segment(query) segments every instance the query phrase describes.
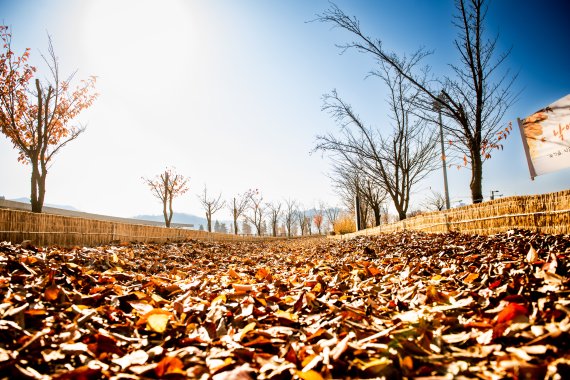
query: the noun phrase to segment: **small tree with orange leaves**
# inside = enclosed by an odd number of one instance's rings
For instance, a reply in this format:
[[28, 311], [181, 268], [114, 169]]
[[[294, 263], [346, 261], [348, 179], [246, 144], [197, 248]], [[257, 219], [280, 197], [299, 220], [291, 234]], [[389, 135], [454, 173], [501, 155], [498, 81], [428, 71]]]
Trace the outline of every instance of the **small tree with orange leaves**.
[[70, 125], [81, 112], [91, 106], [97, 95], [93, 92], [96, 78], [92, 76], [82, 82], [73, 90], [69, 87], [74, 75], [63, 81], [59, 76], [58, 60], [54, 52], [52, 42], [49, 36], [48, 57], [42, 56], [51, 74], [51, 79], [42, 82], [37, 78], [31, 83], [36, 69], [28, 63], [30, 52], [29, 48], [20, 56], [15, 55], [11, 47], [12, 36], [8, 27], [0, 25], [0, 38], [3, 46], [0, 52], [0, 125], [2, 133], [10, 140], [19, 152], [18, 161], [31, 165], [31, 207], [33, 212], [41, 212], [44, 204], [46, 177], [54, 156], [62, 147], [79, 136], [86, 129], [78, 124]]
[[143, 181], [149, 186], [153, 195], [159, 199], [160, 199], [163, 205], [163, 214], [165, 221], [166, 228], [170, 227], [170, 226], [173, 215], [173, 199], [187, 192], [188, 188], [187, 184], [189, 179], [175, 172], [174, 169], [166, 168], [164, 172], [152, 179], [142, 177]]

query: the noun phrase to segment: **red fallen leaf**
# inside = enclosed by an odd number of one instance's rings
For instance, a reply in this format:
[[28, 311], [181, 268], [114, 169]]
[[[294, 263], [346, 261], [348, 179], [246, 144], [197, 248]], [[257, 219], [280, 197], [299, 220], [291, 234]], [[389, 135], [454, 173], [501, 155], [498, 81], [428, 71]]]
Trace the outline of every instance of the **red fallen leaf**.
[[511, 321], [518, 316], [525, 315], [523, 316], [528, 316], [528, 309], [523, 305], [513, 302], [511, 302], [498, 314], [497, 318], [496, 323], [499, 324], [505, 323]]
[[95, 342], [88, 344], [89, 350], [98, 356], [103, 354], [112, 353], [117, 354], [123, 357], [124, 354], [123, 350], [119, 347], [116, 339], [112, 337], [98, 333], [94, 335]]
[[295, 303], [293, 307], [294, 312], [298, 312], [302, 309], [303, 305], [304, 295], [305, 295], [305, 291], [302, 291], [299, 297]]
[[176, 357], [172, 357], [166, 356], [159, 362], [157, 366], [154, 370], [156, 375], [160, 378], [166, 375], [171, 374], [185, 374], [184, 366], [181, 360]]
[[298, 361], [297, 354], [292, 346], [289, 346], [289, 348], [284, 356], [284, 359], [296, 365], [298, 365]]
[[490, 284], [489, 285], [489, 289], [493, 290], [500, 286], [501, 284], [501, 280], [497, 280], [495, 281]]

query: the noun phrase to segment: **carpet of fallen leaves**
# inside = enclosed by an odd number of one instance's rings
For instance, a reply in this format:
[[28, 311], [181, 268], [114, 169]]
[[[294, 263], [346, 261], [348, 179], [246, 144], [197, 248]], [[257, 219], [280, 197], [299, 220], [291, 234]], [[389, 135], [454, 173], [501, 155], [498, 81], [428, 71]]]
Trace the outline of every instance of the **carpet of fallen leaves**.
[[570, 379], [570, 236], [548, 236], [520, 230], [488, 237], [454, 234], [436, 235], [407, 232], [342, 241], [320, 239], [231, 244], [194, 241], [178, 244], [135, 244], [86, 248], [33, 247], [0, 243], [0, 378], [116, 379], [196, 378], [205, 379], [283, 379], [360, 378], [415, 379], [503, 379]]

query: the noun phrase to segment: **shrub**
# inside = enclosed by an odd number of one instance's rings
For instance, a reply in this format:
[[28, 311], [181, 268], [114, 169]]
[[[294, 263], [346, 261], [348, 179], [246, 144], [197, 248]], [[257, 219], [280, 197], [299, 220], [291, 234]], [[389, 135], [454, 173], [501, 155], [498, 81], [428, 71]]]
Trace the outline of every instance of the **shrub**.
[[352, 216], [350, 215], [341, 215], [334, 224], [333, 227], [334, 233], [342, 235], [343, 234], [354, 232], [356, 231], [356, 224]]

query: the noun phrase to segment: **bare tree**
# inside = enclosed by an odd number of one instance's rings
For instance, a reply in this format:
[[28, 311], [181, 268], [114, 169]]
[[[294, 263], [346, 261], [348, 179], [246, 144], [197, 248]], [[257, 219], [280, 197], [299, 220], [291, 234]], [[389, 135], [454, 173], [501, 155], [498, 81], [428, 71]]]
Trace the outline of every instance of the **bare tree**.
[[295, 221], [295, 213], [298, 207], [297, 201], [290, 199], [285, 200], [285, 205], [283, 213], [284, 224], [287, 231], [288, 238], [293, 235], [293, 229]]
[[338, 218], [340, 213], [340, 209], [337, 207], [332, 206], [334, 207], [325, 207], [325, 211], [326, 218], [329, 224], [330, 224], [331, 230], [334, 228], [334, 224]]
[[142, 178], [145, 183], [149, 186], [154, 196], [161, 200], [163, 207], [163, 214], [166, 227], [170, 227], [171, 222], [173, 215], [173, 199], [187, 192], [188, 188], [187, 184], [189, 179], [181, 175], [176, 173], [174, 169], [170, 168], [166, 168], [164, 172], [154, 178]]
[[224, 207], [225, 203], [221, 198], [222, 196], [221, 192], [217, 197], [208, 197], [206, 184], [203, 191], [202, 195], [198, 195], [198, 198], [203, 208], [204, 208], [207, 221], [207, 228], [208, 232], [212, 232], [212, 216], [218, 211]]
[[317, 137], [317, 144], [315, 150], [329, 151], [349, 164], [385, 190], [392, 200], [401, 220], [405, 219], [412, 187], [424, 178], [431, 171], [435, 169], [435, 160], [436, 156], [435, 147], [436, 140], [434, 135], [427, 132], [425, 123], [418, 119], [412, 120], [407, 95], [407, 88], [403, 86], [401, 78], [393, 81], [387, 76], [387, 82], [391, 95], [388, 101], [392, 111], [394, 124], [392, 134], [386, 138], [382, 137], [378, 130], [365, 126], [349, 105], [341, 99], [334, 90], [330, 95], [325, 95], [323, 110], [327, 110], [340, 125], [342, 137], [338, 137], [331, 133]]
[[244, 193], [233, 197], [230, 202], [227, 203], [233, 218], [234, 233], [237, 235], [238, 233], [238, 220], [243, 214], [246, 210], [248, 208], [251, 195], [254, 191], [253, 190], [249, 190]]
[[245, 219], [242, 223], [242, 233], [245, 235], [250, 235], [252, 234], [252, 230], [250, 225], [248, 224], [246, 220]]
[[[375, 181], [368, 177], [366, 173], [358, 169], [353, 167], [347, 162], [334, 161], [332, 171], [330, 177], [333, 183], [334, 188], [345, 204], [347, 209], [353, 210], [355, 206], [355, 200], [357, 193], [361, 200], [361, 219], [369, 225], [377, 226], [381, 224], [381, 207], [387, 197], [386, 191], [381, 187], [377, 185]], [[368, 220], [369, 210], [372, 212], [373, 220], [369, 224]]]
[[431, 210], [440, 211], [444, 210], [446, 206], [446, 202], [444, 197], [441, 192], [430, 190], [431, 194], [427, 196], [423, 203], [424, 207]]
[[300, 205], [299, 205], [295, 212], [294, 211], [295, 218], [299, 226], [301, 236], [304, 236], [307, 232], [307, 228], [305, 211], [300, 209], [304, 206]]
[[[418, 91], [418, 96], [412, 100], [417, 112], [422, 112], [426, 119], [437, 122], [437, 116], [432, 112], [435, 107], [447, 120], [443, 127], [451, 142], [451, 148], [463, 158], [464, 164], [472, 169], [470, 185], [472, 200], [475, 204], [483, 200], [482, 187], [483, 162], [491, 157], [491, 150], [502, 148], [501, 141], [505, 139], [511, 130], [511, 125], [506, 126], [501, 122], [509, 107], [513, 104], [518, 96], [511, 91], [517, 75], [511, 75], [508, 69], [500, 73], [499, 68], [503, 66], [511, 51], [496, 53], [498, 37], [486, 38], [485, 21], [488, 9], [487, 0], [456, 0], [456, 14], [452, 22], [459, 32], [453, 43], [460, 57], [458, 64], [449, 64], [453, 76], [444, 76], [438, 80], [426, 82], [427, 67], [417, 71], [406, 59], [384, 49], [381, 40], [369, 37], [361, 30], [359, 22], [356, 18], [348, 16], [334, 4], [316, 19], [322, 22], [330, 23], [351, 33], [357, 39], [342, 46], [344, 50], [352, 48], [370, 55], [378, 62], [394, 70]], [[432, 53], [420, 48], [412, 57], [417, 62]]]
[[280, 202], [275, 202], [271, 203], [267, 203], [267, 207], [269, 211], [269, 221], [271, 226], [272, 232], [272, 236], [277, 236], [278, 224], [281, 218], [282, 210], [282, 203]]
[[263, 220], [265, 213], [266, 207], [263, 202], [263, 197], [260, 192], [257, 190], [250, 194], [249, 199], [249, 214], [244, 214], [244, 218], [250, 223], [254, 225], [258, 236], [261, 236], [263, 232]]

